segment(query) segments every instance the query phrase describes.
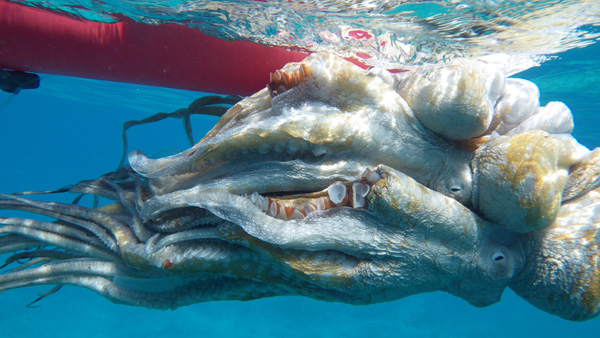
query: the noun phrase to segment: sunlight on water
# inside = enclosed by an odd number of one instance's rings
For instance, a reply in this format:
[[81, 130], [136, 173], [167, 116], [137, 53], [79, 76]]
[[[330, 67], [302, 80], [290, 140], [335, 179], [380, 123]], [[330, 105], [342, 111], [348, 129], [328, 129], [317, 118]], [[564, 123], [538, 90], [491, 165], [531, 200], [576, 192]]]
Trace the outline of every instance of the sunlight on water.
[[495, 53], [505, 53], [531, 59], [537, 62], [545, 60], [542, 56], [588, 45], [600, 35], [593, 25], [597, 23], [600, 12], [600, 0], [544, 0], [522, 1], [518, 0], [422, 1], [254, 1], [158, 1], [106, 0], [102, 1], [18, 1], [88, 19], [110, 22], [120, 20], [112, 14], [119, 14], [147, 24], [174, 23], [182, 24], [225, 39], [242, 39], [299, 50], [333, 52], [345, 57], [355, 57], [370, 65], [398, 68], [403, 64], [435, 62], [459, 56], [478, 56]]

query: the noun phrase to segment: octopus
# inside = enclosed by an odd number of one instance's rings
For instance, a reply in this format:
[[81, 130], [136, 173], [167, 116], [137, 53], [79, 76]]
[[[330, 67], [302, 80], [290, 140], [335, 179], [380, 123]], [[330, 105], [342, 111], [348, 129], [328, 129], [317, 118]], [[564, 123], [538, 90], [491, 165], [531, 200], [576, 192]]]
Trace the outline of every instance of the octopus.
[[94, 180], [78, 182], [63, 191], [98, 196], [112, 201], [98, 208], [32, 200], [17, 194], [0, 194], [0, 209], [37, 214], [46, 218], [0, 217], [0, 252], [8, 254], [0, 280], [0, 291], [37, 285], [73, 285], [88, 288], [116, 303], [168, 310], [199, 302], [222, 300], [250, 300], [264, 297], [299, 295], [326, 301], [365, 304], [389, 301], [424, 292], [445, 291], [481, 308], [499, 301], [507, 286], [537, 308], [566, 319], [580, 321], [592, 318], [600, 312], [600, 149], [589, 150], [572, 137], [573, 121], [569, 108], [557, 101], [540, 107], [538, 86], [528, 81], [506, 76], [494, 66], [476, 59], [460, 59], [394, 74], [378, 68], [364, 70], [340, 58], [324, 54], [312, 54], [300, 63], [291, 63], [271, 74], [268, 87], [232, 106], [205, 137], [189, 149], [170, 156], [152, 159], [140, 151], [129, 153], [129, 165]]

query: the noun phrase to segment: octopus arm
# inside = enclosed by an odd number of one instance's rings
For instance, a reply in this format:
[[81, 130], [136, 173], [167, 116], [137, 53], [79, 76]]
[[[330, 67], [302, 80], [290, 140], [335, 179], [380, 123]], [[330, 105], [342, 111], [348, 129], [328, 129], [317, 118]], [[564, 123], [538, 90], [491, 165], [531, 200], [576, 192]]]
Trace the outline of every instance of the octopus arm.
[[596, 148], [570, 167], [570, 172], [568, 181], [563, 192], [562, 198], [563, 202], [585, 194], [590, 191], [594, 190], [600, 186], [600, 148]]
[[533, 305], [545, 311], [570, 320], [583, 321], [597, 316], [600, 312], [600, 235], [600, 189], [596, 188], [588, 193], [568, 201], [561, 207], [554, 225], [545, 231], [529, 234], [526, 239], [527, 263], [520, 274], [510, 283], [510, 287], [518, 294]]
[[476, 211], [489, 220], [502, 224], [509, 230], [519, 232], [527, 232], [547, 228], [552, 225], [561, 206], [561, 197], [569, 178], [569, 168], [580, 160], [590, 152], [570, 136], [551, 135], [543, 131], [533, 130], [509, 136], [502, 136], [489, 140], [477, 153], [473, 161], [474, 173], [474, 186], [473, 203]]

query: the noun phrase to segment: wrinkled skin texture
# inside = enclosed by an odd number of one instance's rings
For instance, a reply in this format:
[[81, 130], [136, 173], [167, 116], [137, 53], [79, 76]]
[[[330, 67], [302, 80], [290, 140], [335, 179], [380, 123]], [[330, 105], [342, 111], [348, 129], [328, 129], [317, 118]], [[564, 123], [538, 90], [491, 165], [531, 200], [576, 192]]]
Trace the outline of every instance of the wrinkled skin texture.
[[[599, 151], [590, 151], [569, 136], [573, 126], [570, 111], [558, 102], [539, 108], [537, 87], [527, 81], [507, 79], [491, 66], [468, 59], [396, 75], [377, 69], [365, 71], [331, 55], [312, 55], [300, 64], [291, 64], [271, 75], [270, 86], [233, 106], [206, 137], [187, 151], [166, 158], [150, 159], [136, 151], [129, 156], [133, 171], [123, 170], [72, 186], [70, 192], [98, 195], [117, 202], [96, 209], [28, 200], [12, 195], [1, 195], [0, 208], [47, 215], [60, 221], [52, 223], [14, 218], [0, 218], [0, 251], [17, 252], [6, 260], [9, 265], [24, 257], [33, 259], [0, 276], [0, 290], [43, 284], [69, 284], [87, 287], [118, 303], [157, 308], [172, 308], [203, 301], [230, 299], [245, 300], [278, 295], [302, 295], [322, 300], [361, 304], [389, 301], [423, 292], [446, 291], [480, 307], [498, 302], [507, 285], [536, 307], [567, 319], [587, 320], [600, 312], [600, 276], [598, 251], [600, 219]], [[455, 130], [438, 122], [461, 123]]]

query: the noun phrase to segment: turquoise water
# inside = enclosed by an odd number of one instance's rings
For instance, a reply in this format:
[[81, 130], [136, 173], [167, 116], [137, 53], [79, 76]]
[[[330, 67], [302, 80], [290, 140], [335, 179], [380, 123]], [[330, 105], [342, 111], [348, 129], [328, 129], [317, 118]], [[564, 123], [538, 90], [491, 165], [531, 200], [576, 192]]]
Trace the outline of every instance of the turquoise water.
[[[486, 308], [478, 309], [446, 293], [423, 294], [383, 304], [360, 306], [321, 302], [299, 297], [285, 297], [244, 302], [217, 302], [196, 304], [173, 311], [159, 311], [113, 304], [93, 292], [65, 285], [59, 292], [40, 301], [36, 309], [25, 306], [51, 287], [40, 287], [8, 291], [0, 296], [0, 337], [170, 337], [174, 336], [233, 337], [513, 337], [562, 337], [597, 336], [600, 331], [600, 318], [581, 323], [569, 322], [543, 312], [523, 301], [510, 290], [506, 290], [501, 302]], [[143, 118], [160, 111], [169, 112], [186, 106], [201, 93], [47, 75], [43, 75], [41, 87], [36, 90], [26, 90], [14, 97], [0, 92], [0, 102], [6, 101], [6, 106], [0, 113], [0, 192], [35, 190], [53, 190], [84, 179], [91, 179], [115, 169], [121, 156], [121, 126], [125, 121]], [[554, 100], [564, 101], [573, 111], [576, 124], [574, 135], [582, 143], [591, 148], [600, 146], [600, 117], [597, 113], [597, 99], [600, 95], [600, 46], [593, 45], [560, 54], [559, 58], [517, 75], [535, 81], [541, 90], [543, 104]], [[152, 125], [135, 127], [130, 130], [130, 150], [139, 149], [150, 155], [166, 148], [188, 148], [180, 120], [169, 120]], [[197, 140], [216, 123], [217, 118], [193, 116], [194, 129]], [[52, 195], [51, 199], [70, 203], [72, 196]]]
[[[37, 308], [26, 308], [27, 304], [51, 287], [32, 288], [8, 291], [0, 296], [0, 337], [170, 337], [174, 336], [241, 337], [505, 337], [523, 336], [530, 337], [596, 336], [600, 330], [600, 318], [581, 323], [572, 323], [547, 314], [533, 307], [507, 289], [500, 303], [482, 309], [474, 308], [462, 300], [444, 293], [423, 294], [383, 304], [360, 306], [321, 302], [298, 297], [286, 297], [243, 302], [217, 302], [197, 304], [172, 311], [151, 310], [113, 304], [93, 292], [66, 285], [57, 293], [42, 300]], [[26, 90], [14, 97], [0, 113], [0, 192], [55, 189], [80, 180], [93, 178], [115, 169], [121, 154], [121, 126], [124, 121], [141, 118], [159, 111], [171, 111], [188, 105], [199, 93], [48, 75], [43, 77], [41, 87], [36, 90]], [[519, 75], [537, 82], [542, 92], [542, 101], [562, 100], [572, 108], [576, 122], [575, 136], [588, 147], [600, 147], [599, 122], [596, 105], [599, 85], [600, 48], [594, 45], [585, 49], [569, 51], [556, 60]], [[187, 148], [187, 142], [179, 119], [133, 128], [130, 134], [130, 149], [141, 149], [150, 155], [166, 147]], [[218, 119], [198, 116], [193, 118], [196, 140], [210, 129]], [[71, 197], [50, 196], [57, 200], [69, 202]], [[9, 98], [9, 94], [1, 94], [0, 101]]]

